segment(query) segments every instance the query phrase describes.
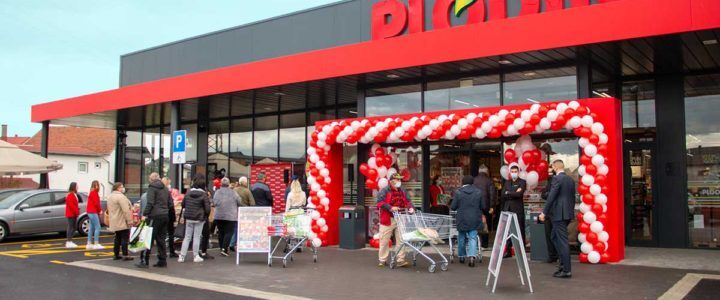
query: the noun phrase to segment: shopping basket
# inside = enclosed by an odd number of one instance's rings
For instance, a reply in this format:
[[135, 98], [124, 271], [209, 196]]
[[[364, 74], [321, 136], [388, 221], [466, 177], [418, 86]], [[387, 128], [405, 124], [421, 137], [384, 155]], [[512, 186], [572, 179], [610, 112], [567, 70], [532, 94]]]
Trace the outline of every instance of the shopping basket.
[[[391, 253], [390, 268], [395, 268], [397, 254], [407, 247], [413, 250], [412, 256], [413, 260], [413, 265], [416, 266], [417, 256], [421, 256], [430, 263], [428, 271], [432, 273], [436, 271], [438, 263], [441, 270], [446, 272], [448, 265], [448, 261], [441, 251], [437, 248], [436, 244], [443, 243], [443, 239], [448, 239], [452, 225], [452, 218], [447, 215], [429, 214], [420, 212], [410, 213], [404, 211], [392, 212], [401, 236], [398, 239], [400, 244], [397, 250]], [[421, 250], [429, 245], [441, 259], [435, 260]]]
[[[271, 216], [271, 224], [268, 228], [268, 235], [271, 236], [279, 237], [268, 256], [268, 266], [272, 266], [273, 259], [282, 259], [283, 267], [287, 267], [287, 261], [294, 261], [294, 255], [308, 240], [311, 234], [311, 229], [312, 219], [309, 211], [301, 209], [295, 209], [285, 213]], [[317, 262], [318, 251], [316, 247], [311, 246], [311, 250], [313, 254], [313, 262]]]

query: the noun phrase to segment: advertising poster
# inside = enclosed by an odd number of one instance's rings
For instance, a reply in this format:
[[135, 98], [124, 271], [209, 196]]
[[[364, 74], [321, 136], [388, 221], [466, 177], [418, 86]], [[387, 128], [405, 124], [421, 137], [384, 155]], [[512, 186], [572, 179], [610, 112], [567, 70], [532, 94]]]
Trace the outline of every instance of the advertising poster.
[[270, 238], [267, 231], [271, 223], [271, 219], [272, 207], [240, 207], [238, 210], [238, 220], [237, 251], [240, 253], [265, 253], [270, 251]]

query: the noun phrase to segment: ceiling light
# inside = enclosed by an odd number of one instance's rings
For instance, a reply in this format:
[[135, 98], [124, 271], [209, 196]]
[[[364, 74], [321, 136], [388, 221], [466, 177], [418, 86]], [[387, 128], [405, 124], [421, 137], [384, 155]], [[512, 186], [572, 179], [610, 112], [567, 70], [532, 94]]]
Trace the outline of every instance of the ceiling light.
[[528, 76], [534, 76], [537, 74], [534, 72], [527, 72], [522, 75], [526, 76], [530, 77]]
[[264, 111], [265, 110], [269, 111], [273, 109], [270, 107], [264, 107]]
[[395, 74], [389, 74], [385, 76], [388, 78], [395, 79], [400, 78], [400, 76]]
[[280, 92], [275, 92], [274, 95], [277, 96], [284, 96], [287, 94]]
[[357, 115], [357, 112], [352, 110], [349, 111], [350, 114], [354, 114]]
[[598, 96], [603, 97], [604, 97], [602, 94], [594, 90], [593, 89], [592, 93]]
[[533, 103], [540, 103], [539, 101], [529, 98], [526, 99], [526, 100]]
[[512, 62], [508, 60], [499, 60], [498, 63], [504, 65], [512, 64]]
[[708, 45], [713, 45], [718, 44], [718, 40], [716, 39], [710, 39], [708, 40], [703, 40], [702, 43], [707, 46]]
[[454, 100], [454, 102], [465, 105], [469, 105], [467, 106], [471, 105], [467, 102], [462, 101], [458, 100]]

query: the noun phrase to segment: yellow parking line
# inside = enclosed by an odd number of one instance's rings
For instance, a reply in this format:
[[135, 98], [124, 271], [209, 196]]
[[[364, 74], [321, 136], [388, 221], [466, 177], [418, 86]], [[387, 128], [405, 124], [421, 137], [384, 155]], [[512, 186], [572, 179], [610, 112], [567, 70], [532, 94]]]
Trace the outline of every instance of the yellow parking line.
[[[13, 245], [23, 244], [42, 243], [56, 241], [63, 241], [67, 239], [65, 238], [59, 238], [57, 239], [52, 239], [42, 240], [32, 241], [16, 242], [4, 243], [0, 243], [0, 246]], [[73, 238], [73, 240], [85, 240], [88, 238], [84, 237], [75, 237], [77, 238]], [[114, 237], [114, 235], [101, 235], [100, 238], [110, 237]]]
[[50, 263], [62, 265], [66, 264], [65, 262], [56, 260], [51, 260]]
[[2, 255], [17, 258], [23, 259], [27, 259], [29, 257], [25, 255], [21, 255], [6, 253], [0, 252], [0, 255]]
[[[0, 252], [0, 255], [3, 255], [17, 258], [21, 258], [25, 259], [31, 256], [42, 255], [59, 254], [79, 252], [86, 252], [99, 251], [97, 250], [88, 250], [83, 247], [79, 247], [74, 249], [67, 249], [63, 247], [58, 247], [56, 248], [34, 249], [27, 249], [8, 251]], [[103, 246], [108, 247], [112, 246], [112, 244], [106, 244]]]

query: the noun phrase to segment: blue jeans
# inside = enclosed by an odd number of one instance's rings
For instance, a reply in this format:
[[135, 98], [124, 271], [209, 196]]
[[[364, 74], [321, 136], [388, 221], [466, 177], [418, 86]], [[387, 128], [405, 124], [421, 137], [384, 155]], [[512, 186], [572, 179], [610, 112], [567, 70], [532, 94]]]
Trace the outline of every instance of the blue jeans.
[[[473, 230], [469, 231], [458, 231], [458, 257], [475, 256], [475, 258], [478, 254], [478, 237], [477, 230]], [[467, 245], [465, 244], [467, 239]]]
[[87, 241], [88, 243], [92, 243], [94, 238], [94, 243], [97, 244], [99, 243], [100, 225], [99, 217], [98, 214], [90, 213], [92, 214], [88, 214], [89, 221], [89, 225], [90, 225], [88, 230]]
[[237, 226], [235, 226], [232, 231], [233, 232], [229, 245], [229, 247], [236, 247], [237, 237]]

